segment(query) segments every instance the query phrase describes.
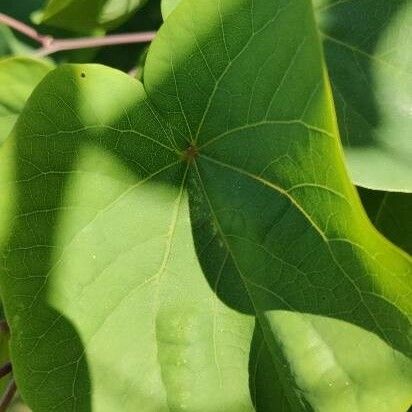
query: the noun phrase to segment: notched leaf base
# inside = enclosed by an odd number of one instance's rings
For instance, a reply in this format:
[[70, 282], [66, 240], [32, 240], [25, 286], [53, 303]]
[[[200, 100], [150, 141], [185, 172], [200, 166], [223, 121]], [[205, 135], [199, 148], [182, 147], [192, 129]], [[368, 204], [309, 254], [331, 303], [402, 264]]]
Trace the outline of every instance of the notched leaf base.
[[193, 142], [182, 154], [182, 159], [187, 162], [190, 163], [196, 158], [199, 152], [198, 148]]

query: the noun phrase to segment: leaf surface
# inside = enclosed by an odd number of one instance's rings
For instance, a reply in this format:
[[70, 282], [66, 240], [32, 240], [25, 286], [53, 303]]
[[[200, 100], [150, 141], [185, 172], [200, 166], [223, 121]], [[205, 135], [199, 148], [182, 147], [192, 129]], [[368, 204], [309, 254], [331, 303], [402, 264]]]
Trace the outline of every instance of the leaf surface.
[[369, 217], [376, 228], [389, 239], [411, 255], [412, 251], [412, 195], [408, 193], [387, 192], [358, 188], [364, 207], [367, 212]]
[[0, 58], [11, 55], [22, 54], [31, 49], [18, 39], [16, 37], [10, 28], [4, 25], [0, 24]]
[[[410, 132], [412, 125], [412, 100], [412, 33], [410, 29], [412, 22], [412, 5], [406, 0], [388, 1], [384, 0], [350, 1], [315, 0], [314, 5], [322, 39], [336, 107], [340, 133], [345, 151], [345, 155], [353, 182], [362, 187], [380, 190], [407, 192], [412, 191], [412, 180]], [[162, 0], [162, 14], [165, 19], [182, 0]], [[372, 8], [375, 12], [369, 13]]]
[[146, 0], [90, 0], [86, 1], [80, 0], [49, 0], [44, 9], [40, 12], [39, 17], [42, 23], [54, 26], [68, 30], [86, 33], [101, 29], [111, 29], [120, 24], [132, 15], [134, 12], [145, 4]]
[[411, 134], [412, 122], [412, 30], [412, 3], [407, 0], [388, 1], [384, 0], [348, 1], [317, 0], [315, 3], [321, 32], [336, 105], [340, 131], [350, 171], [354, 182], [363, 187], [381, 190], [407, 192], [412, 190], [412, 169], [410, 160], [412, 156]]
[[36, 59], [21, 57], [14, 57], [0, 60], [0, 144], [6, 139], [32, 91], [42, 79], [54, 66], [46, 61]]
[[161, 3], [161, 12], [164, 20], [165, 19], [166, 19], [169, 14], [173, 11], [181, 0], [162, 0]]
[[[18, 383], [26, 400], [34, 410], [119, 410], [158, 410], [181, 409], [214, 411], [227, 403], [232, 410], [246, 411], [253, 410], [248, 388], [248, 351], [254, 323], [253, 317], [240, 314], [226, 307], [210, 289], [200, 269], [192, 242], [187, 196], [184, 186], [187, 167], [169, 146], [171, 137], [165, 125], [157, 119], [147, 102], [144, 90], [135, 80], [114, 70], [97, 66], [57, 69], [40, 86], [26, 108], [25, 118], [38, 119], [33, 123], [21, 120], [15, 131], [19, 137], [14, 148], [18, 162], [16, 180], [30, 192], [36, 193], [31, 202], [20, 203], [7, 249], [4, 297], [15, 333], [12, 352]], [[44, 156], [45, 151], [51, 154], [49, 144], [58, 150], [53, 156]], [[60, 109], [50, 118], [52, 107]], [[111, 88], [101, 88], [107, 81]]]
[[2, 224], [4, 265], [1, 287], [13, 334], [11, 346], [17, 381], [24, 397], [34, 410], [138, 410], [265, 411], [273, 401], [284, 410], [309, 411], [404, 411], [411, 403], [411, 282], [409, 257], [378, 234], [366, 217], [344, 167], [329, 89], [310, 1], [185, 0], [169, 16], [148, 52], [143, 86], [129, 76], [101, 66], [65, 66], [50, 73], [33, 94], [15, 128], [3, 158], [10, 163], [8, 175], [0, 184], [13, 192], [13, 218]]

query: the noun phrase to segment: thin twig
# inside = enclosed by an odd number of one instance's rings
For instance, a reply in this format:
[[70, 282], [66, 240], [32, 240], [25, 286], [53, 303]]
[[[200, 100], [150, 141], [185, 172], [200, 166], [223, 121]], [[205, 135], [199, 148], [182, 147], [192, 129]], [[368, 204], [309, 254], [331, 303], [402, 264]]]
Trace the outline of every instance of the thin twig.
[[54, 39], [50, 36], [42, 35], [36, 31], [36, 30], [22, 22], [0, 12], [0, 23], [4, 24], [23, 34], [39, 43], [44, 47], [48, 47], [46, 46]]
[[53, 39], [50, 44], [43, 47], [34, 52], [35, 54], [42, 57], [61, 51], [78, 49], [91, 48], [103, 46], [108, 46], [124, 44], [139, 43], [148, 42], [152, 41], [156, 34], [156, 32], [142, 32], [138, 33], [132, 33], [108, 35], [104, 37], [97, 38], [87, 37], [72, 39]]
[[8, 407], [10, 404], [13, 398], [17, 388], [14, 380], [11, 380], [6, 389], [0, 401], [0, 412], [6, 412]]
[[155, 36], [157, 32], [149, 32], [131, 33], [108, 35], [104, 37], [86, 37], [70, 39], [57, 39], [47, 35], [42, 35], [34, 29], [22, 22], [0, 12], [0, 22], [33, 39], [39, 43], [42, 47], [35, 51], [34, 54], [40, 57], [46, 56], [60, 51], [98, 47], [125, 44], [151, 42]]
[[12, 365], [11, 362], [6, 362], [4, 365], [0, 366], [0, 378], [2, 378], [8, 374], [11, 373], [12, 369]]

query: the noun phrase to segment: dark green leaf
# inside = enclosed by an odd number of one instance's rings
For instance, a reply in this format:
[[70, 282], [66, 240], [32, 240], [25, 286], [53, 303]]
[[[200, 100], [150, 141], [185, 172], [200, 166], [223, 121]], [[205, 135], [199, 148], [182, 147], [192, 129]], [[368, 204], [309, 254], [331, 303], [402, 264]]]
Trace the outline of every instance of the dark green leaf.
[[[24, 54], [32, 50], [32, 46], [36, 44], [26, 36], [16, 32], [14, 32], [7, 26], [0, 24], [0, 56]], [[0, 12], [10, 16], [31, 26], [30, 14], [40, 6], [43, 0], [17, 1], [15, 0], [1, 0], [0, 5]]]
[[386, 192], [358, 188], [363, 204], [372, 222], [379, 231], [386, 237], [410, 254], [412, 251], [412, 195], [408, 193]]
[[100, 29], [111, 29], [126, 20], [139, 8], [143, 6], [146, 0], [90, 0], [86, 1], [82, 0], [49, 0], [45, 8], [37, 18], [43, 23], [72, 31], [83, 32], [91, 32]]

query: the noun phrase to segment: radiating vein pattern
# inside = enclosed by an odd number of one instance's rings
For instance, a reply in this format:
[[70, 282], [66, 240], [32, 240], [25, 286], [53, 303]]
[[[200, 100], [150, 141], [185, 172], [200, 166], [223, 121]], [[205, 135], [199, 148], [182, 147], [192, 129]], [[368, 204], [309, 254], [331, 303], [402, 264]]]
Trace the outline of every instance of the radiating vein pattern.
[[[272, 1], [272, 13], [265, 13], [269, 2], [244, 0], [222, 7], [221, 2], [215, 2], [201, 14], [202, 1], [195, 5], [183, 2], [166, 23], [148, 56], [148, 65], [151, 69], [145, 79], [145, 87], [152, 102], [174, 128], [188, 133], [199, 152], [195, 171], [191, 171], [192, 218], [201, 225], [195, 236], [206, 277], [211, 256], [220, 257], [221, 264], [233, 268], [223, 270], [232, 288], [237, 274], [236, 299], [229, 292], [228, 301], [240, 310], [270, 310], [281, 308], [336, 317], [354, 322], [376, 333], [384, 339], [410, 354], [411, 337], [400, 332], [410, 327], [410, 261], [389, 246], [385, 256], [379, 254], [384, 241], [375, 235], [364, 235], [372, 230], [366, 219], [343, 165], [329, 87], [321, 63], [321, 54], [311, 9], [300, 2]], [[390, 322], [378, 314], [377, 307], [395, 315]], [[173, 17], [179, 20], [181, 31], [172, 30]], [[172, 39], [169, 48], [156, 47], [166, 39]], [[210, 275], [209, 283], [216, 282], [214, 269]], [[217, 30], [204, 29], [203, 21]], [[203, 234], [209, 220], [209, 237]], [[282, 40], [287, 32], [288, 42]], [[198, 214], [205, 215], [203, 223]], [[282, 277], [288, 286], [282, 286]]]

